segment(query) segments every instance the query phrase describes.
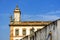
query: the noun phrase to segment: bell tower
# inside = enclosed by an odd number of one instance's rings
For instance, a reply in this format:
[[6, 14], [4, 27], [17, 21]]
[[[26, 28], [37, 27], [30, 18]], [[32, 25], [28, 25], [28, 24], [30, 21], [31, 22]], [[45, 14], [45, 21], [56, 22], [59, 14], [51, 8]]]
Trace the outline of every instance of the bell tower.
[[21, 12], [19, 8], [18, 9], [18, 5], [16, 5], [16, 7], [14, 11], [14, 21], [17, 22], [21, 21]]

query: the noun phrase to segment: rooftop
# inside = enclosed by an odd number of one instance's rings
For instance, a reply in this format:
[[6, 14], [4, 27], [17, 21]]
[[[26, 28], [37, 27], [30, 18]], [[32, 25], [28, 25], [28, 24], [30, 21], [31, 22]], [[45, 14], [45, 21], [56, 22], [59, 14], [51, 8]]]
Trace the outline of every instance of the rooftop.
[[10, 26], [44, 26], [49, 24], [50, 23], [52, 22], [50, 21], [24, 21], [22, 22], [12, 22], [11, 21]]

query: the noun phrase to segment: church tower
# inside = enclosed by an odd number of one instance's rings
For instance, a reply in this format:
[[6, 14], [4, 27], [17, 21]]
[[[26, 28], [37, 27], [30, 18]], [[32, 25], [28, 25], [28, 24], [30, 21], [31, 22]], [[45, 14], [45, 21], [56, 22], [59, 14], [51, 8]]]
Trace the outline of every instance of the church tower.
[[22, 21], [20, 20], [21, 14], [21, 12], [19, 8], [18, 9], [18, 5], [16, 5], [16, 7], [14, 11], [14, 21], [17, 22]]
[[30, 33], [34, 33], [30, 30], [32, 30], [32, 28], [34, 28], [34, 32], [38, 30], [39, 29], [43, 28], [44, 26], [49, 24], [51, 22], [45, 21], [21, 21], [21, 11], [18, 7], [18, 5], [17, 5], [14, 11], [14, 16], [12, 17], [11, 15], [10, 20], [10, 25], [9, 23], [10, 31], [10, 40], [19, 40], [26, 36], [32, 34]]

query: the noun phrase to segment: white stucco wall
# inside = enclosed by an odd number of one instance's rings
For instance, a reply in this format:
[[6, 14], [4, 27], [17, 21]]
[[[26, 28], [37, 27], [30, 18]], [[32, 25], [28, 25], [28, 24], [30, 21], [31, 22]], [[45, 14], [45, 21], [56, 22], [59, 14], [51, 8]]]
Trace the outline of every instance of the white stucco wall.
[[[15, 36], [15, 29], [19, 29], [19, 36], [23, 36], [22, 32], [22, 28], [23, 30], [25, 27], [26, 31], [26, 35], [30, 35], [30, 29], [33, 27], [34, 27], [35, 31], [38, 31], [36, 30], [43, 27], [44, 26], [14, 26], [13, 31], [13, 36]], [[14, 40], [17, 39], [19, 39], [19, 37], [15, 37], [17, 38], [14, 38]]]
[[20, 13], [14, 13], [14, 20], [16, 21], [20, 21]]
[[22, 39], [22, 37], [21, 37], [14, 37], [13, 40], [19, 39], [18, 40]]

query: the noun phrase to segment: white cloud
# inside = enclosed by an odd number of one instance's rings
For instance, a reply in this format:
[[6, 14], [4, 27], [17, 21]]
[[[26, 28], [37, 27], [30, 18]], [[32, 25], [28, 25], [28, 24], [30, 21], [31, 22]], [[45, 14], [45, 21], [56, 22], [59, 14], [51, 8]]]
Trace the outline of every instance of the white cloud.
[[60, 10], [55, 10], [57, 11], [52, 11], [45, 14], [50, 14], [48, 15], [52, 14], [50, 15], [59, 14], [60, 14]]
[[59, 17], [55, 15], [40, 15], [42, 16], [44, 20], [55, 20], [60, 18], [60, 17]]
[[59, 19], [60, 17], [55, 15], [23, 15], [22, 20], [25, 21], [38, 21], [45, 20], [43, 21], [54, 20]]
[[23, 15], [22, 16], [22, 20], [25, 21], [33, 21], [31, 20], [35, 21], [39, 21], [44, 20], [45, 21], [52, 20], [56, 20], [60, 18], [59, 13], [60, 15], [60, 10], [54, 10], [56, 11], [51, 11], [44, 14], [44, 13], [39, 14], [41, 15], [25, 15], [27, 14]]

